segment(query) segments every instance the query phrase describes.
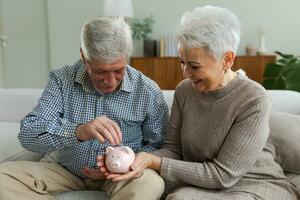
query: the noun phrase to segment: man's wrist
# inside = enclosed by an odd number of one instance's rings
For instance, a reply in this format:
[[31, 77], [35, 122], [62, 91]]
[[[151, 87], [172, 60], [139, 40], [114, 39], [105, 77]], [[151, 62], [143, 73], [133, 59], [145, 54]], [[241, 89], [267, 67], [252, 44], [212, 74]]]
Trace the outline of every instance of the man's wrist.
[[77, 125], [75, 129], [75, 135], [76, 137], [79, 142], [84, 142], [84, 140], [80, 139], [78, 135], [79, 135], [79, 127], [84, 123], [81, 123]]

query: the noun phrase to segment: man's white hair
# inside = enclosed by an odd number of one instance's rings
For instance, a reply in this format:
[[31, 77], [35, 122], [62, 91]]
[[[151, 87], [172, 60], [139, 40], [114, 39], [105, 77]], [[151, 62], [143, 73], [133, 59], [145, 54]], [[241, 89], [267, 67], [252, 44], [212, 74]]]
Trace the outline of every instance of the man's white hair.
[[236, 54], [240, 40], [240, 23], [237, 17], [228, 9], [210, 6], [210, 5], [202, 7], [198, 7], [190, 11], [184, 13], [181, 19], [181, 23], [178, 30], [177, 38], [179, 42], [179, 46], [189, 49], [192, 48], [202, 48], [212, 55], [216, 58], [221, 58], [226, 51], [232, 51]]
[[116, 18], [102, 17], [104, 18], [99, 18], [88, 21], [83, 25], [81, 33], [81, 40], [83, 53], [87, 60], [90, 61], [94, 59], [100, 60], [106, 63], [111, 63], [117, 59], [124, 57], [128, 60], [132, 51], [132, 41], [131, 30], [127, 23], [126, 24], [123, 18]]

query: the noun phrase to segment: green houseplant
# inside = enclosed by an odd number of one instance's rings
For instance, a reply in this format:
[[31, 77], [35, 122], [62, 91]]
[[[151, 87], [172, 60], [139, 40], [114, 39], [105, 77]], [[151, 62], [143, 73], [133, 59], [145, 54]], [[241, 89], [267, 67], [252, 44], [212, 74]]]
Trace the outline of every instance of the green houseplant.
[[142, 20], [134, 19], [132, 20], [130, 24], [132, 31], [132, 35], [133, 39], [139, 40], [143, 40], [143, 55], [146, 56], [156, 56], [157, 54], [157, 52], [156, 41], [150, 38], [149, 36], [152, 32], [154, 21], [152, 14], [150, 17], [147, 17]]
[[300, 92], [300, 58], [290, 54], [284, 54], [280, 52], [276, 51], [275, 53], [280, 56], [280, 60], [279, 58], [276, 63], [271, 63], [266, 66], [264, 74], [264, 79], [262, 85], [267, 89], [279, 89], [294, 90]]
[[147, 39], [149, 38], [149, 34], [152, 33], [152, 32], [154, 21], [152, 14], [150, 17], [147, 17], [145, 18], [141, 21], [137, 19], [133, 19], [130, 23], [130, 24], [132, 31], [132, 35], [133, 39], [138, 39], [136, 40], [143, 39]]

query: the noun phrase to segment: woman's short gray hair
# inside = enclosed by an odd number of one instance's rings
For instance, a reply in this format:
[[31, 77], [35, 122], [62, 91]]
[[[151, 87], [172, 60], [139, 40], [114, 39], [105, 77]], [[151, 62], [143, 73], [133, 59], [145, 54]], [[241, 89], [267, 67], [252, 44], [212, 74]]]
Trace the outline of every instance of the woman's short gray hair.
[[185, 12], [182, 17], [177, 36], [178, 41], [180, 46], [188, 49], [193, 48], [204, 48], [207, 52], [211, 54], [216, 58], [221, 58], [226, 51], [232, 51], [236, 54], [240, 40], [240, 23], [237, 17], [230, 11], [228, 9], [210, 6], [206, 6], [202, 7], [198, 7], [190, 11]]
[[83, 25], [81, 33], [81, 38], [83, 54], [89, 62], [93, 59], [97, 59], [107, 63], [110, 63], [121, 57], [129, 58], [132, 51], [132, 41], [131, 30], [127, 23], [126, 24], [123, 18], [116, 18], [102, 17], [104, 18], [99, 18], [88, 21]]

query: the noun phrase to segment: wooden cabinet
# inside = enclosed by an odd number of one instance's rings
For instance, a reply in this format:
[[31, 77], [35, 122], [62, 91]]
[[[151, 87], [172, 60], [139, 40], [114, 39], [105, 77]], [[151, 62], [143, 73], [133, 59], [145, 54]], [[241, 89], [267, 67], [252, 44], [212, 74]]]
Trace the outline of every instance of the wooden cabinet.
[[275, 55], [271, 55], [269, 56], [237, 56], [233, 65], [232, 68], [234, 71], [238, 69], [243, 69], [246, 73], [246, 74], [249, 78], [258, 82], [258, 83], [262, 83], [263, 79], [263, 76], [265, 68], [268, 63], [275, 63], [276, 61], [276, 57]]
[[[177, 57], [132, 57], [130, 61], [130, 65], [142, 72], [147, 76], [157, 82], [161, 89], [175, 89], [176, 85], [183, 79], [180, 65], [179, 61]], [[262, 82], [264, 70], [267, 63], [273, 63], [276, 61], [276, 57], [272, 55], [273, 56], [237, 56], [235, 60], [234, 64], [232, 68], [234, 71], [238, 69], [243, 69], [246, 73], [248, 77], [260, 83]]]

